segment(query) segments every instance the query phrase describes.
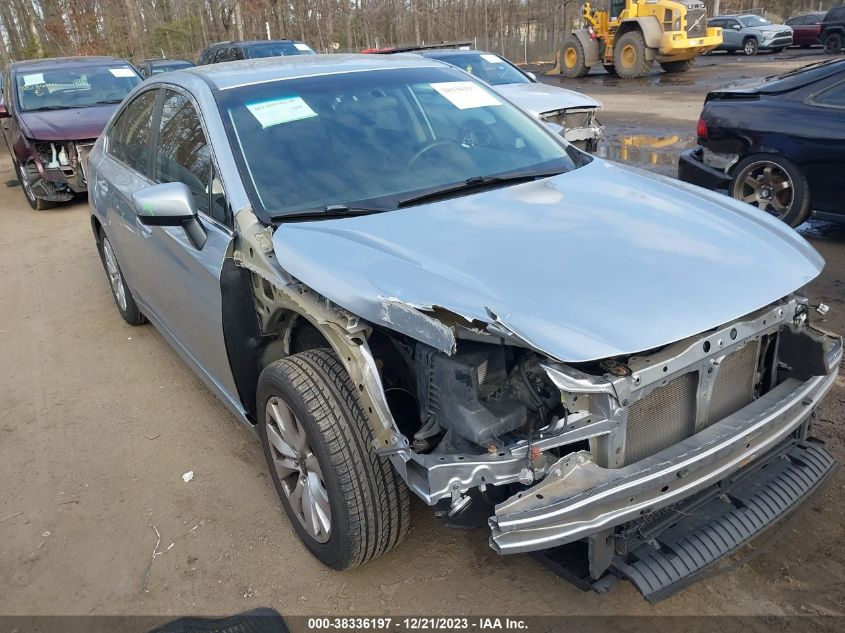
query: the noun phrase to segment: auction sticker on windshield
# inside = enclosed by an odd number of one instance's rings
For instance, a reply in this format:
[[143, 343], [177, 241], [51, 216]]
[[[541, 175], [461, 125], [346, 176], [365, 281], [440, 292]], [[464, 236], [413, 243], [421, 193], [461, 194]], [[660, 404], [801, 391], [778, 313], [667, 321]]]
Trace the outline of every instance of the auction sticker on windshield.
[[308, 45], [301, 43], [294, 43], [295, 48], [300, 51], [312, 51], [312, 50]]
[[496, 106], [501, 105], [501, 102], [474, 82], [468, 81], [463, 81], [459, 82], [443, 82], [430, 84], [432, 88], [439, 93], [456, 107], [461, 110], [466, 109], [490, 106]]
[[135, 77], [136, 75], [132, 69], [123, 67], [124, 68], [109, 68], [109, 70], [114, 77], [120, 78]]
[[264, 128], [318, 116], [299, 95], [251, 103], [247, 103], [246, 106]]
[[494, 64], [498, 64], [503, 63], [501, 59], [495, 55], [491, 54], [481, 54], [480, 57], [484, 60], [490, 63]]
[[44, 81], [43, 73], [35, 73], [33, 74], [29, 74], [23, 75], [23, 86], [32, 86], [46, 83]]

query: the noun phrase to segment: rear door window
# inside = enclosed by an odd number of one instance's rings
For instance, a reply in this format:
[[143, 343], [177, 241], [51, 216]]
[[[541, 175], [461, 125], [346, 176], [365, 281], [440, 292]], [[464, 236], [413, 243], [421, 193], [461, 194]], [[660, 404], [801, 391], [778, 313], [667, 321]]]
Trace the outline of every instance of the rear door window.
[[845, 108], [845, 80], [816, 95], [813, 99], [813, 103], [817, 105], [840, 108]]
[[124, 109], [115, 121], [108, 133], [108, 153], [116, 159], [142, 174], [147, 175], [150, 130], [152, 117], [158, 90], [148, 90], [135, 97]]

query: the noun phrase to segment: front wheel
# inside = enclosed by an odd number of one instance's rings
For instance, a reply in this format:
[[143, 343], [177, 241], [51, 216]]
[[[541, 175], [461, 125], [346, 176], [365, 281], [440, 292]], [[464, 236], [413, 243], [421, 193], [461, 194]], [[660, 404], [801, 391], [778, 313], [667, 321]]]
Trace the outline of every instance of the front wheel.
[[772, 155], [758, 155], [749, 157], [737, 164], [733, 171], [735, 175], [731, 185], [731, 193], [734, 198], [750, 204], [776, 217], [794, 228], [803, 223], [810, 214], [810, 199], [809, 190], [806, 180], [798, 167], [783, 157]]
[[28, 174], [24, 166], [15, 161], [15, 168], [20, 184], [28, 203], [33, 210], [45, 210], [56, 206], [56, 202], [46, 200], [36, 197], [32, 189]]
[[578, 78], [586, 76], [590, 72], [590, 67], [586, 65], [585, 51], [578, 37], [571, 33], [564, 39], [561, 51], [561, 70], [564, 75], [569, 78]]
[[748, 38], [743, 45], [743, 50], [746, 56], [753, 56], [757, 54], [759, 50], [759, 45], [756, 39], [752, 38]]
[[629, 31], [620, 37], [616, 44], [614, 51], [614, 65], [619, 76], [623, 78], [638, 78], [647, 75], [652, 66], [653, 62], [647, 59], [647, 48], [642, 34], [638, 31]]
[[313, 349], [273, 362], [262, 371], [258, 384], [259, 431], [267, 463], [280, 500], [296, 533], [311, 553], [324, 564], [336, 570], [343, 570], [361, 565], [389, 551], [403, 539], [409, 524], [409, 491], [386, 457], [377, 455], [372, 447], [373, 434], [360, 405], [355, 389], [338, 357], [330, 349]]
[[842, 51], [843, 45], [843, 35], [839, 33], [829, 33], [824, 38], [823, 42], [824, 52], [828, 54], [836, 54]]

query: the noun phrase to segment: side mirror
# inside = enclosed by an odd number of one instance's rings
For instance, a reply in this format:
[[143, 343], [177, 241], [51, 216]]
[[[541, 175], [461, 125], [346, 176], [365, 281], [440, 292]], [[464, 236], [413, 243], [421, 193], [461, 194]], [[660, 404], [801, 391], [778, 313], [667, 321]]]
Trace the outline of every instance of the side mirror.
[[6, 105], [5, 104], [5, 103], [0, 102], [0, 119], [3, 118], [8, 118], [9, 116], [8, 110]]
[[740, 31], [742, 29], [741, 25], [735, 24], [730, 27], [734, 30]]
[[537, 81], [537, 77], [536, 77], [535, 73], [531, 72], [526, 72], [526, 75], [533, 81]]
[[202, 249], [206, 240], [207, 236], [198, 219], [195, 202], [191, 190], [182, 182], [170, 182], [151, 186], [134, 193], [132, 197], [136, 213], [140, 222], [148, 226], [182, 226], [193, 245], [198, 249]]

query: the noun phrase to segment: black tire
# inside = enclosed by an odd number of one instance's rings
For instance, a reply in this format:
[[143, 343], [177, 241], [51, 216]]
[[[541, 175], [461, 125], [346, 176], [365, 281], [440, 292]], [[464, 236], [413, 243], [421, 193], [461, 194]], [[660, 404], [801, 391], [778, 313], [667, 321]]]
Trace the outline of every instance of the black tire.
[[[107, 237], [101, 231], [97, 246], [116, 307], [124, 320], [132, 326], [139, 326], [145, 324], [147, 320], [138, 307], [127, 284], [113, 250]], [[117, 280], [112, 276], [116, 273], [110, 270], [110, 258], [116, 270]], [[123, 301], [121, 301], [120, 292], [117, 287], [118, 280], [123, 290]]]
[[[269, 469], [279, 497], [293, 527], [309, 551], [326, 566], [338, 570], [356, 567], [380, 556], [395, 547], [406, 534], [410, 518], [408, 489], [387, 458], [376, 454], [372, 446], [373, 434], [361, 408], [355, 389], [342, 364], [332, 350], [323, 348], [310, 350], [273, 362], [262, 371], [257, 386], [259, 431]], [[274, 399], [281, 400], [305, 435], [311, 456], [315, 457], [321, 474], [320, 484], [328, 499], [330, 523], [326, 541], [320, 542], [305, 529], [304, 519], [294, 512], [278, 471], [268, 435], [268, 421], [273, 422], [267, 406]]]
[[642, 34], [638, 31], [629, 31], [621, 36], [615, 44], [614, 53], [614, 65], [619, 76], [623, 78], [638, 78], [647, 75], [654, 63], [646, 58], [647, 48]]
[[696, 59], [695, 57], [687, 60], [665, 62], [659, 63], [664, 71], [665, 72], [671, 74], [686, 72], [695, 65]]
[[[800, 169], [792, 162], [781, 156], [770, 154], [756, 154], [748, 157], [739, 162], [731, 171], [733, 178], [730, 187], [730, 193], [735, 198], [761, 208], [794, 228], [803, 223], [809, 215], [811, 208], [810, 192], [805, 178]], [[765, 195], [761, 192], [755, 192], [755, 187], [765, 189], [768, 181], [775, 182], [774, 187]], [[780, 192], [778, 181], [788, 181], [788, 187]], [[766, 177], [766, 167], [771, 170]]]
[[25, 174], [24, 168], [16, 161], [14, 163], [17, 176], [26, 199], [31, 209], [39, 211], [49, 209], [55, 207], [57, 203], [53, 201], [50, 201], [35, 197], [28, 185], [28, 179]]
[[573, 34], [569, 34], [564, 38], [561, 50], [561, 71], [563, 75], [569, 78], [578, 78], [586, 76], [590, 72], [590, 67], [586, 65], [585, 51], [578, 37]]
[[743, 50], [746, 56], [752, 56], [756, 55], [759, 51], [759, 45], [756, 39], [751, 37], [744, 40], [743, 45]]
[[843, 34], [836, 32], [830, 33], [824, 36], [823, 41], [824, 52], [828, 54], [836, 54], [841, 52], [843, 48]]

